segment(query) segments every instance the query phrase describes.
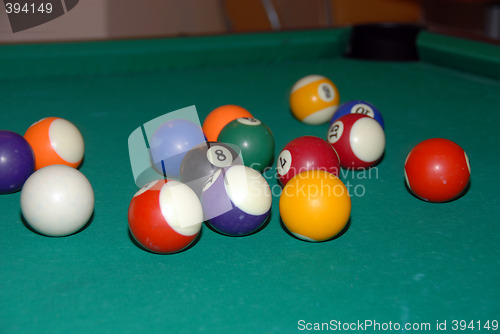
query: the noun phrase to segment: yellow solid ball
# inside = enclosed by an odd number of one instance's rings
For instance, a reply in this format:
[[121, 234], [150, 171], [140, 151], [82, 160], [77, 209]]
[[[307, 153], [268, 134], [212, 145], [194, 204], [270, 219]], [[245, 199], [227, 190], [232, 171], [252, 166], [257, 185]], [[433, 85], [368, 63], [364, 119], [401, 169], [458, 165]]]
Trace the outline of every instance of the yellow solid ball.
[[339, 106], [340, 100], [338, 89], [330, 79], [320, 75], [308, 75], [297, 81], [292, 87], [290, 95], [290, 107], [293, 115], [299, 120], [304, 123], [313, 125], [322, 124], [330, 121], [333, 115]]
[[351, 201], [347, 188], [339, 178], [332, 174], [322, 170], [311, 170], [300, 173], [292, 178], [283, 189], [280, 198], [279, 207], [282, 220], [285, 227], [295, 236], [300, 239], [316, 242], [324, 241], [332, 238], [343, 230], [349, 220], [351, 209]]

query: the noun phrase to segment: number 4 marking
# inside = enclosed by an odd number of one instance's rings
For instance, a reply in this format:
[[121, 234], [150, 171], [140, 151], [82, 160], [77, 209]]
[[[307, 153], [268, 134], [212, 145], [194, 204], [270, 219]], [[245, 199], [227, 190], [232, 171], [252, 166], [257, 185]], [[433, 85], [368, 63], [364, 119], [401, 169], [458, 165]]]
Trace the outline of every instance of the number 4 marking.
[[282, 168], [284, 168], [286, 166], [287, 162], [287, 160], [282, 157], [279, 158], [279, 159], [281, 167]]
[[277, 171], [279, 175], [283, 176], [287, 174], [291, 168], [292, 160], [291, 152], [288, 150], [283, 150], [280, 154], [278, 158]]

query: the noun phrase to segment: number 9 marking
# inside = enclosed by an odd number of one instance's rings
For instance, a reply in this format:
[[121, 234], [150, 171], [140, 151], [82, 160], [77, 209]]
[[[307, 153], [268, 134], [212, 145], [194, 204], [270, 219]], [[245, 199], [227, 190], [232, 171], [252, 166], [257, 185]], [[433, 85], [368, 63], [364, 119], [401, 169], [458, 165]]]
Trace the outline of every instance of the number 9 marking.
[[325, 102], [330, 102], [334, 100], [336, 93], [335, 95], [335, 90], [333, 86], [327, 83], [323, 83], [318, 86], [318, 90], [317, 90], [319, 98]]

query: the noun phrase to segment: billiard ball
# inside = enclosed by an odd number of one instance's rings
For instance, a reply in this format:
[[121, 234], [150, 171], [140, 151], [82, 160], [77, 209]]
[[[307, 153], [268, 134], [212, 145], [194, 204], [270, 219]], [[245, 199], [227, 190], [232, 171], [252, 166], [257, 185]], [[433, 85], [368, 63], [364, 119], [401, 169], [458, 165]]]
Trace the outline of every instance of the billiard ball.
[[129, 205], [128, 214], [129, 230], [136, 242], [147, 251], [160, 254], [167, 254], [179, 252], [185, 249], [195, 241], [201, 229], [203, 220], [203, 214], [200, 201], [192, 189], [179, 181], [171, 180], [155, 180], [141, 188], [133, 197]]
[[238, 147], [218, 142], [207, 142], [197, 146], [188, 151], [181, 162], [179, 175], [180, 181], [189, 186], [201, 198], [202, 189], [208, 179], [212, 177], [217, 170], [232, 165], [239, 165], [243, 164], [241, 157], [241, 153]]
[[230, 122], [223, 128], [218, 137], [219, 142], [234, 144], [240, 148], [244, 164], [249, 167], [261, 172], [272, 164], [274, 155], [275, 144], [274, 137], [269, 127], [259, 120], [254, 118], [239, 118]]
[[34, 151], [35, 159], [35, 169], [37, 170], [43, 167], [57, 164], [66, 165], [76, 168], [81, 164], [84, 156], [84, 140], [78, 128], [72, 123], [67, 120], [57, 117], [47, 117], [31, 125], [24, 134], [24, 138], [28, 141]]
[[174, 178], [178, 178], [182, 160], [188, 151], [194, 147], [205, 142], [205, 138], [201, 127], [190, 121], [182, 119], [175, 119], [164, 122], [156, 128], [149, 141], [151, 161], [155, 170], [165, 177]]
[[244, 236], [255, 232], [261, 228], [265, 223], [270, 214], [272, 200], [272, 196], [270, 188], [264, 177], [257, 171], [249, 167], [242, 165], [238, 165], [218, 170], [211, 179], [209, 179], [203, 189], [202, 198], [202, 204], [207, 224], [220, 233], [231, 236]]
[[21, 211], [26, 222], [32, 229], [41, 234], [54, 237], [65, 236], [78, 232], [88, 223], [93, 213], [95, 200], [92, 186], [86, 177], [78, 170], [72, 167], [64, 165], [50, 165], [35, 171], [26, 181], [22, 188], [20, 197]]
[[338, 176], [340, 168], [340, 163], [339, 158], [335, 150], [327, 141], [321, 138], [313, 136], [302, 136], [290, 141], [283, 149], [277, 159], [277, 172], [280, 183], [284, 186], [295, 175], [307, 170], [321, 169]]
[[339, 104], [340, 99], [338, 90], [335, 84], [329, 79], [320, 75], [308, 75], [297, 81], [292, 87], [289, 100], [291, 110], [293, 115], [300, 121], [304, 123], [314, 125], [326, 123], [331, 119]]
[[251, 113], [246, 109], [240, 106], [230, 104], [226, 105], [220, 106], [211, 111], [205, 119], [202, 126], [205, 135], [208, 141], [217, 141], [220, 131], [230, 122], [238, 118], [243, 117], [253, 117]]
[[404, 166], [404, 171], [406, 183], [411, 192], [421, 199], [431, 202], [446, 202], [457, 198], [463, 193], [469, 184], [470, 176], [470, 167], [468, 158], [464, 150], [457, 144], [450, 140], [441, 138], [433, 138], [425, 140], [418, 144], [411, 150], [406, 159]]
[[20, 135], [14, 132], [4, 130], [0, 130], [0, 194], [12, 193], [20, 190], [27, 179], [34, 171], [35, 165], [34, 154], [32, 149], [28, 142]]
[[284, 187], [280, 196], [279, 207], [281, 219], [286, 229], [296, 237], [303, 240], [314, 242], [326, 241], [338, 235], [345, 227], [349, 221], [351, 210], [351, 201], [347, 188], [339, 178], [331, 173], [321, 170], [308, 170], [295, 175]]
[[372, 104], [368, 102], [361, 100], [356, 100], [352, 101], [349, 101], [342, 104], [338, 107], [330, 121], [330, 125], [338, 119], [343, 116], [349, 114], [362, 114], [373, 118], [378, 121], [380, 125], [384, 128], [384, 121], [382, 115], [378, 109]]
[[379, 123], [374, 119], [365, 115], [357, 114], [348, 114], [343, 116], [333, 123], [330, 127], [327, 134], [327, 139], [339, 155], [341, 167], [348, 169], [361, 169], [370, 167], [378, 163], [383, 155], [385, 148], [385, 134], [383, 129]]

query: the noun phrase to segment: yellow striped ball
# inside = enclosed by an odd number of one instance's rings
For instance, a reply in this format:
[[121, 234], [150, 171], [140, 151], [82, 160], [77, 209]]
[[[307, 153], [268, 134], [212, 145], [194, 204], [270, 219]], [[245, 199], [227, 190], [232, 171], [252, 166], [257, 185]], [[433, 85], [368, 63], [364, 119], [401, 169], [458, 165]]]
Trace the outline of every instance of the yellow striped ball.
[[290, 95], [290, 106], [292, 114], [300, 121], [306, 124], [316, 125], [325, 123], [329, 121], [339, 106], [340, 100], [338, 89], [331, 80], [321, 75], [308, 75], [297, 81], [292, 87]]

